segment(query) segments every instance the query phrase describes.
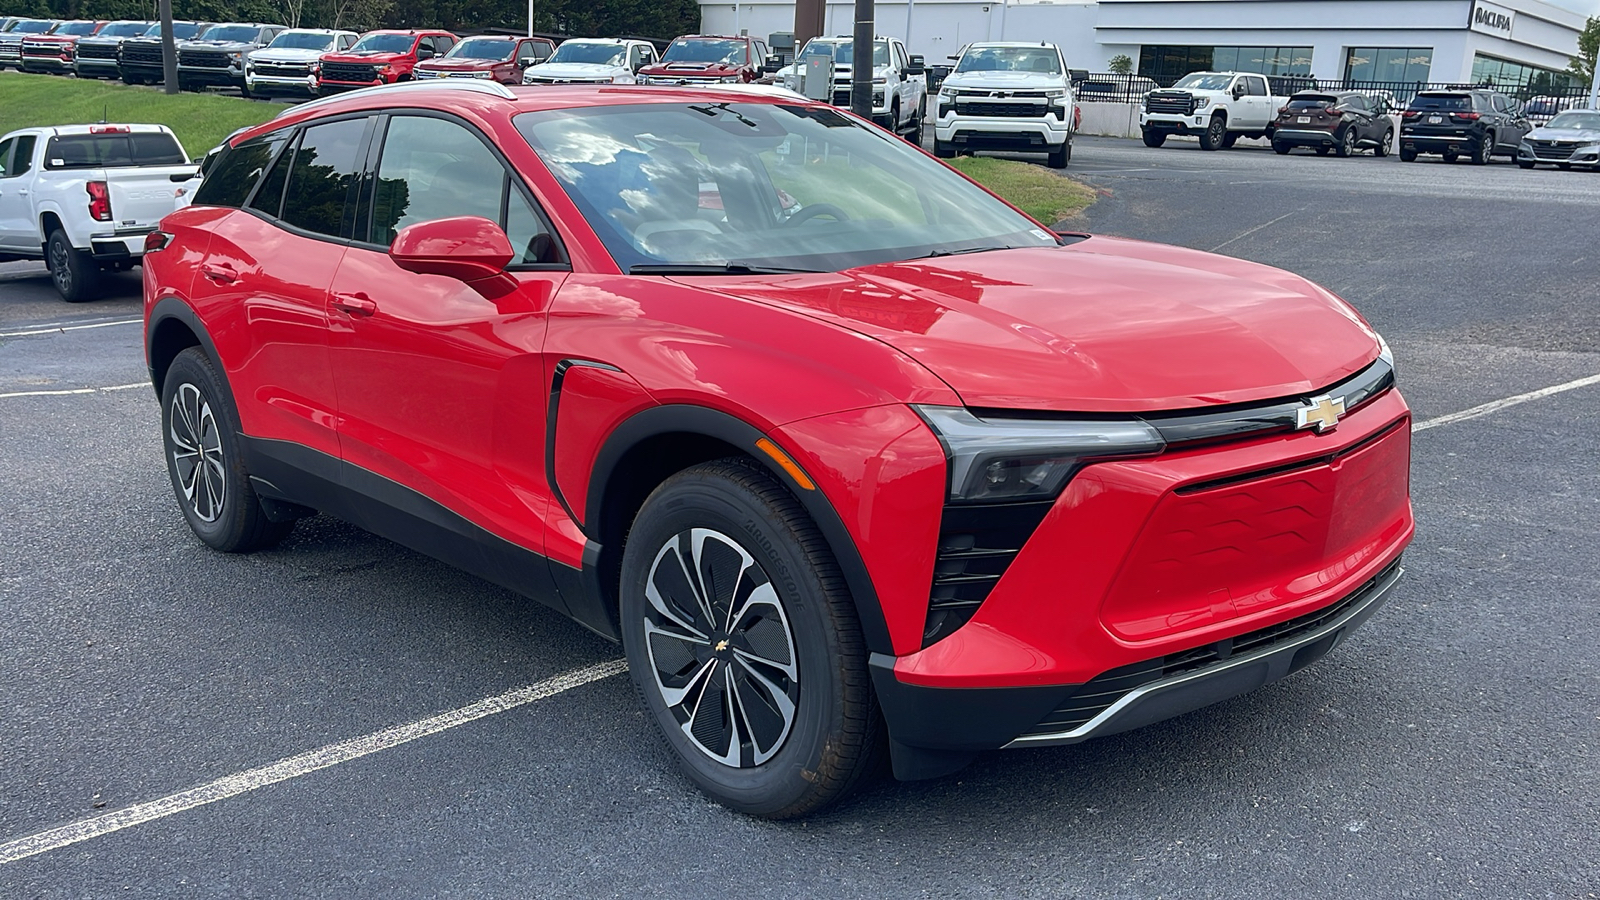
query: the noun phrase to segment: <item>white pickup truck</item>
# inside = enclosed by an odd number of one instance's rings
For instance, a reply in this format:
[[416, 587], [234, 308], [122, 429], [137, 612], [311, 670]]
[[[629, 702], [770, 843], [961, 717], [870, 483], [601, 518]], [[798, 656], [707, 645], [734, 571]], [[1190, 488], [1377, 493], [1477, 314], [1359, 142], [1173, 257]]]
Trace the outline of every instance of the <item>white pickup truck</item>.
[[1171, 88], [1152, 91], [1145, 95], [1139, 118], [1144, 143], [1150, 147], [1161, 147], [1170, 134], [1198, 135], [1201, 148], [1207, 151], [1230, 148], [1239, 137], [1270, 138], [1278, 111], [1287, 101], [1287, 97], [1273, 96], [1266, 76], [1253, 73], [1221, 72], [1196, 72], [1185, 76]]
[[1075, 106], [1070, 75], [1057, 45], [1045, 42], [988, 42], [971, 44], [964, 48], [952, 73], [944, 81], [937, 95], [934, 148], [936, 157], [949, 158], [964, 150], [990, 150], [1044, 152], [1051, 168], [1065, 168], [1071, 157]]
[[176, 209], [182, 186], [197, 171], [169, 128], [157, 125], [100, 124], [22, 129], [0, 137], [0, 261], [44, 260], [60, 295], [71, 303], [95, 298], [101, 271], [126, 269], [138, 264], [143, 255], [145, 235], [156, 229], [161, 218]]
[[[879, 37], [873, 43], [872, 121], [920, 146], [922, 141], [927, 101], [926, 90], [926, 70], [922, 56], [910, 54], [901, 39]], [[853, 73], [853, 38], [846, 36], [824, 37], [810, 39], [793, 63], [774, 72], [776, 81], [787, 89], [849, 110]], [[808, 58], [831, 57], [834, 63], [831, 77], [823, 84], [807, 84]]]

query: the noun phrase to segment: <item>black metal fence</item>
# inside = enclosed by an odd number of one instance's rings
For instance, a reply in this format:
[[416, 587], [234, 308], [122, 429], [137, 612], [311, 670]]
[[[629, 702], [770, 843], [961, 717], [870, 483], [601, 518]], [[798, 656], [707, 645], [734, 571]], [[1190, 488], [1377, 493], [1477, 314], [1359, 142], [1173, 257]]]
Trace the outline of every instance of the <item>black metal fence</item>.
[[[1306, 90], [1352, 90], [1383, 98], [1394, 109], [1403, 109], [1419, 91], [1487, 89], [1498, 91], [1521, 103], [1531, 119], [1543, 121], [1566, 109], [1588, 107], [1589, 89], [1580, 87], [1553, 87], [1548, 85], [1514, 86], [1510, 85], [1315, 79], [1308, 76], [1267, 76], [1272, 92], [1279, 97]], [[1146, 76], [1116, 73], [1083, 73], [1073, 79], [1078, 102], [1138, 102], [1151, 90], [1170, 87], [1179, 79], [1166, 79], [1164, 83]]]

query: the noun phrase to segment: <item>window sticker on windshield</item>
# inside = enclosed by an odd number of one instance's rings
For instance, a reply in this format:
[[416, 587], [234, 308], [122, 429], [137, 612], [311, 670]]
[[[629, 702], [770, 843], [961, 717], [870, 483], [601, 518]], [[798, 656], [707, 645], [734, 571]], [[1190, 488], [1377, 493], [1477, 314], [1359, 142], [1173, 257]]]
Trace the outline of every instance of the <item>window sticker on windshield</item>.
[[1043, 240], [1053, 240], [1053, 237], [1048, 233], [1040, 229], [1031, 229], [1029, 233]]

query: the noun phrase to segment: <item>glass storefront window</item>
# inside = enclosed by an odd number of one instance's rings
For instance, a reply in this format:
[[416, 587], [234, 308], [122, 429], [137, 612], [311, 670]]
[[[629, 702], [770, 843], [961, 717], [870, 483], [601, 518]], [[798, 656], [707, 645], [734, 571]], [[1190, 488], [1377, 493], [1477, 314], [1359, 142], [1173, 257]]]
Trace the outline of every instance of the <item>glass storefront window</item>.
[[1562, 90], [1579, 84], [1571, 74], [1512, 62], [1475, 54], [1471, 80], [1474, 85], [1483, 85], [1509, 91], [1516, 91], [1524, 88]]
[[1311, 75], [1312, 47], [1226, 47], [1147, 45], [1141, 47], [1138, 74], [1167, 85], [1193, 71], [1232, 71], [1258, 73], [1270, 76]]
[[1366, 81], [1424, 83], [1428, 82], [1431, 70], [1432, 48], [1348, 48], [1345, 71], [1345, 78], [1352, 81]]

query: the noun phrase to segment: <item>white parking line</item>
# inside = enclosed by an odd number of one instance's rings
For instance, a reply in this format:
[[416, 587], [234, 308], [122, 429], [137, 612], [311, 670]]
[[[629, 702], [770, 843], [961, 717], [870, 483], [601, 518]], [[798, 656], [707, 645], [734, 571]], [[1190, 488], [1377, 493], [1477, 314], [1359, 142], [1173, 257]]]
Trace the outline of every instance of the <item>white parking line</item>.
[[27, 391], [4, 393], [0, 393], [0, 399], [22, 397], [45, 396], [60, 396], [79, 395], [126, 390], [150, 386], [149, 382], [136, 383], [105, 387], [53, 390]]
[[69, 331], [100, 328], [114, 326], [136, 324], [142, 324], [143, 318], [118, 320], [86, 324], [63, 324], [51, 323], [40, 326], [34, 326], [29, 330], [0, 333], [0, 338], [30, 336], [61, 333]]
[[481, 700], [458, 709], [303, 753], [268, 765], [226, 776], [201, 786], [85, 820], [52, 829], [0, 845], [0, 866], [235, 796], [359, 758], [500, 713], [624, 672], [627, 666], [623, 660], [613, 660], [577, 669], [536, 683]]
[[1413, 425], [1412, 432], [1418, 432], [1437, 427], [1488, 415], [1513, 406], [1552, 395], [1600, 383], [1600, 373], [1557, 385], [1485, 403], [1462, 411], [1433, 418]]
[[1209, 252], [1215, 252], [1228, 245], [1253, 234], [1272, 225], [1303, 212], [1304, 208], [1283, 215], [1270, 221], [1247, 230], [1212, 248]]

